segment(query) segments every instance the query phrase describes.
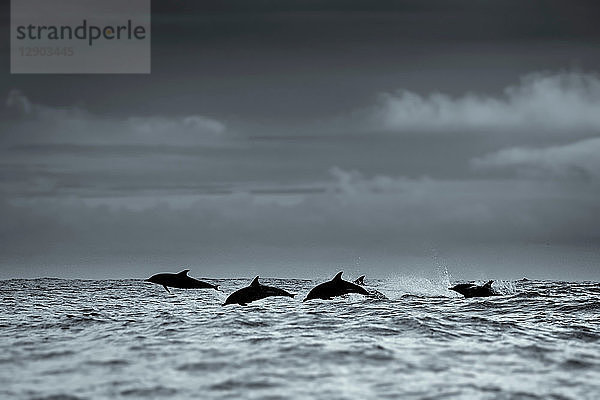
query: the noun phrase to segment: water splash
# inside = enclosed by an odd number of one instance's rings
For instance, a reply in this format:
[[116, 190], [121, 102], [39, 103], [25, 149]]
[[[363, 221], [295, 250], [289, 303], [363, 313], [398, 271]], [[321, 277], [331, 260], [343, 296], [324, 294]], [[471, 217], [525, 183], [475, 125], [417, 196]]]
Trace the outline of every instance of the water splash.
[[497, 293], [503, 295], [508, 295], [515, 294], [517, 291], [516, 287], [514, 283], [514, 282], [502, 280], [495, 280], [492, 285], [492, 289]]
[[450, 287], [450, 275], [446, 266], [439, 265], [435, 270], [433, 277], [429, 277], [416, 275], [392, 275], [382, 281], [379, 289], [391, 299], [393, 300], [408, 294], [413, 295], [422, 296], [437, 297], [441, 296], [446, 297], [456, 297], [452, 292], [447, 289]]

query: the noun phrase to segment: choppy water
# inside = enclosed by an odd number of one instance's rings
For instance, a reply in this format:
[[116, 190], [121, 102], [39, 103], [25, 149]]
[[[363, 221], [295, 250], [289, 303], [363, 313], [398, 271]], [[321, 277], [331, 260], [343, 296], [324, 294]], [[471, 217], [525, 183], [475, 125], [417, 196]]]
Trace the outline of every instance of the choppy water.
[[220, 307], [227, 293], [249, 284], [250, 280], [218, 280], [225, 293], [208, 290], [176, 290], [170, 295], [161, 287], [134, 280], [105, 280], [101, 281], [40, 279], [1, 281], [0, 344], [0, 399], [198, 398], [203, 399], [461, 399], [600, 399], [600, 283], [520, 282], [501, 284], [505, 296], [467, 300], [445, 289], [448, 283], [401, 279], [374, 282], [375, 286], [392, 300], [369, 299], [356, 295], [331, 301], [300, 302], [315, 281], [265, 279], [261, 282], [299, 293], [300, 299], [268, 298], [246, 306]]

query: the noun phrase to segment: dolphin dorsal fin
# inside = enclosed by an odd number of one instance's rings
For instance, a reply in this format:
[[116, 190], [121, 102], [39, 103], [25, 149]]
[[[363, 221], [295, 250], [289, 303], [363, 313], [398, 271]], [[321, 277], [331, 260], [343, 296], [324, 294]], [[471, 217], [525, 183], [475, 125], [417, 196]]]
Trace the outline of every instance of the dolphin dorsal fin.
[[250, 286], [260, 286], [259, 280], [259, 276], [256, 276], [252, 282]]
[[494, 281], [495, 280], [491, 280], [487, 282], [484, 286], [485, 287], [491, 287]]
[[342, 279], [342, 277], [343, 271], [339, 271], [341, 272], [337, 273], [333, 279], [333, 281], [341, 281]]
[[184, 269], [186, 270], [183, 270], [176, 274], [182, 276], [187, 276], [190, 270], [188, 269]]

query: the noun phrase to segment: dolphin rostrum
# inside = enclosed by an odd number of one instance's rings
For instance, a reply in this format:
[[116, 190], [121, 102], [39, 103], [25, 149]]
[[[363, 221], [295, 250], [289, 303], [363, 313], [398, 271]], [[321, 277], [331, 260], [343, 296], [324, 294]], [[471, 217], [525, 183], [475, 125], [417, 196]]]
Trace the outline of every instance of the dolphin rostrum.
[[472, 283], [468, 283], [458, 284], [454, 286], [449, 288], [449, 290], [452, 290], [461, 294], [466, 298], [479, 297], [484, 297], [495, 296], [500, 295], [494, 291], [492, 287], [493, 279], [483, 285], [479, 285]]
[[162, 273], [156, 274], [145, 280], [145, 281], [161, 285], [170, 293], [168, 287], [188, 289], [199, 288], [215, 289], [218, 290], [218, 285], [213, 285], [209, 283], [195, 279], [187, 275], [190, 269], [186, 269], [178, 273]]
[[265, 285], [259, 284], [259, 276], [256, 276], [250, 285], [236, 291], [228, 296], [223, 306], [230, 304], [248, 305], [248, 303], [268, 297], [275, 296], [285, 296], [293, 298], [296, 294], [292, 294], [282, 289]]
[[311, 290], [303, 301], [314, 299], [319, 299], [330, 300], [334, 297], [350, 293], [357, 293], [365, 295], [369, 295], [369, 293], [362, 287], [354, 283], [342, 279], [343, 270], [337, 274], [332, 280], [319, 284]]

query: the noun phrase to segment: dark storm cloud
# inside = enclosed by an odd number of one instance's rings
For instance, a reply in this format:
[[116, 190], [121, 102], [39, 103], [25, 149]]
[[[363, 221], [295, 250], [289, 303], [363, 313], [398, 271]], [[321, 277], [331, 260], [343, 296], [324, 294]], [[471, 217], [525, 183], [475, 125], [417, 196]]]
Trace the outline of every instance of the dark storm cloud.
[[[558, 38], [599, 37], [600, 31], [594, 21], [594, 1], [567, 2], [563, 1], [535, 1], [531, 2], [513, 1], [425, 0], [391, 1], [301, 1], [276, 1], [258, 2], [236, 1], [190, 1], [162, 3], [155, 3], [153, 9], [156, 16], [191, 16], [211, 18], [214, 23], [212, 32], [205, 32], [210, 38], [220, 34], [227, 36], [236, 33], [249, 38], [276, 31], [285, 36], [300, 32], [308, 39], [327, 32], [334, 35], [366, 34], [370, 37], [384, 37], [386, 33], [394, 32], [405, 35], [412, 39], [434, 38], [472, 40], [498, 39], [505, 40], [540, 38]], [[299, 30], [294, 21], [317, 26], [325, 20], [331, 24], [328, 29], [321, 28], [314, 31], [303, 29]], [[218, 24], [228, 17], [236, 19], [238, 26], [220, 30]], [[268, 21], [272, 25], [255, 26]], [[379, 23], [379, 30], [369, 25]]]
[[[355, 256], [387, 270], [408, 268], [401, 257], [422, 255], [433, 249], [466, 257], [493, 249], [497, 263], [482, 256], [475, 262], [490, 275], [522, 277], [524, 265], [504, 261], [516, 253], [540, 277], [564, 277], [577, 270], [585, 277], [597, 277], [599, 228], [597, 147], [599, 129], [600, 81], [594, 72], [600, 69], [598, 9], [594, 2], [425, 0], [397, 1], [295, 1], [162, 1], [153, 3], [152, 75], [9, 75], [4, 62], [0, 93], [8, 94], [7, 105], [0, 118], [0, 244], [4, 278], [36, 266], [58, 265], [58, 274], [68, 275], [65, 265], [126, 269], [119, 276], [136, 275], [134, 271], [173, 268], [180, 263], [201, 264], [217, 276], [255, 269], [300, 276], [313, 265], [354, 263]], [[550, 275], [530, 247], [561, 249], [554, 273]], [[452, 265], [455, 275], [470, 269], [464, 262]], [[591, 256], [582, 261], [582, 248], [590, 249]]]
[[[322, 130], [310, 130], [314, 140], [254, 140], [255, 130], [228, 132], [228, 122], [197, 116], [192, 129], [184, 122], [189, 117], [102, 117], [78, 107], [58, 109], [34, 103], [15, 91], [9, 95], [3, 128], [2, 201], [2, 257], [36, 264], [42, 256], [47, 264], [78, 263], [91, 259], [151, 259], [171, 263], [202, 262], [228, 263], [228, 270], [247, 263], [278, 271], [277, 260], [285, 260], [293, 271], [308, 260], [336, 262], [357, 256], [377, 264], [438, 249], [444, 251], [464, 247], [469, 254], [474, 248], [523, 245], [592, 246], [600, 237], [597, 200], [600, 189], [594, 179], [564, 180], [576, 168], [593, 177], [599, 172], [594, 156], [597, 138], [588, 136], [600, 125], [594, 113], [600, 86], [595, 75], [573, 73], [532, 75], [499, 95], [424, 96], [415, 101], [404, 94], [384, 96], [384, 102], [363, 108], [361, 112], [317, 124]], [[414, 164], [422, 177], [406, 177], [397, 159], [400, 152]], [[525, 168], [542, 172], [499, 179], [494, 171], [519, 170]], [[449, 136], [457, 147], [440, 146], [446, 135], [443, 124], [466, 134]], [[532, 136], [537, 146], [510, 148], [517, 136]], [[454, 178], [437, 172], [440, 168], [453, 169], [452, 156], [465, 166], [454, 170]], [[343, 135], [359, 121], [361, 126], [349, 138]], [[167, 135], [175, 135], [175, 144], [165, 144]], [[371, 156], [364, 151], [381, 140]], [[453, 267], [459, 274], [463, 265]], [[415, 152], [421, 146], [427, 153]]]
[[401, 88], [425, 95], [436, 90], [457, 94], [470, 90], [497, 90], [526, 72], [575, 66], [595, 70], [600, 64], [600, 55], [595, 50], [600, 38], [595, 4], [591, 2], [539, 2], [497, 1], [460, 1], [360, 2], [203, 2], [153, 2], [152, 74], [147, 76], [102, 75], [10, 76], [6, 70], [0, 80], [0, 94], [19, 87], [37, 103], [59, 106], [83, 103], [88, 110], [103, 114], [205, 114], [221, 120], [237, 116], [244, 120], [289, 122], [325, 116], [364, 104], [366, 99], [378, 92]]
[[[423, 96], [407, 91], [382, 95], [377, 104], [321, 122], [278, 128], [275, 134], [261, 136], [264, 127], [239, 124], [233, 132], [228, 128], [229, 123], [200, 115], [158, 116], [103, 116], [92, 113], [81, 107], [51, 107], [34, 103], [15, 90], [8, 95], [2, 138], [4, 161], [11, 165], [2, 168], [7, 184], [27, 193], [86, 192], [86, 196], [108, 193], [112, 196], [126, 189], [127, 193], [137, 190], [204, 190], [209, 193], [228, 191], [234, 186], [253, 191], [294, 190], [298, 187], [318, 187], [333, 166], [360, 171], [365, 174], [415, 177], [428, 176], [439, 179], [462, 179], [470, 177], [472, 166], [483, 166], [476, 171], [489, 171], [488, 162], [477, 161], [481, 156], [519, 145], [532, 147], [555, 146], [593, 137], [600, 127], [596, 111], [600, 102], [600, 80], [593, 74], [570, 72], [554, 74], [533, 74], [495, 95], [473, 93], [455, 97], [440, 93]], [[15, 180], [15, 164], [24, 166]], [[45, 165], [44, 171], [30, 165]]]

